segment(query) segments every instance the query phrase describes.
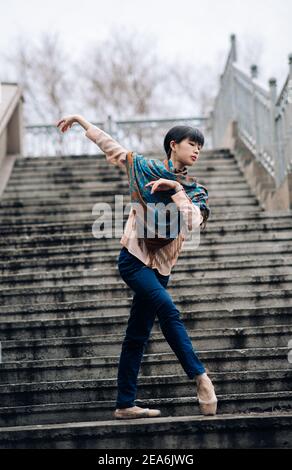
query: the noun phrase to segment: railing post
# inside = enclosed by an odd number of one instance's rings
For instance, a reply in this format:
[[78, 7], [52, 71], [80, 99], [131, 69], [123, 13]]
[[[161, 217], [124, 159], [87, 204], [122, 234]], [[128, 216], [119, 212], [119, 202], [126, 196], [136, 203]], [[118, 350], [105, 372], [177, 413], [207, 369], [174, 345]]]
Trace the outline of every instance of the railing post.
[[210, 131], [212, 146], [214, 149], [215, 145], [215, 136], [214, 131], [215, 133], [214, 120], [214, 110], [211, 110], [209, 119], [210, 127]]
[[235, 77], [234, 70], [232, 64], [236, 62], [237, 60], [237, 49], [236, 36], [237, 35], [233, 34], [230, 36], [231, 44], [231, 62], [230, 66], [231, 74], [231, 90], [232, 110], [232, 122], [237, 121], [237, 119], [236, 90]]
[[115, 120], [113, 119], [111, 115], [108, 115], [106, 123], [106, 132], [110, 135], [115, 139], [117, 138], [117, 124]]
[[269, 81], [270, 95], [270, 101], [271, 105], [270, 110], [270, 138], [272, 158], [273, 158], [275, 175], [276, 185], [278, 186], [281, 179], [284, 161], [280, 161], [281, 157], [278, 151], [278, 145], [276, 131], [276, 114], [277, 92], [277, 82], [275, 78], [271, 78]]
[[237, 45], [236, 36], [235, 34], [231, 34], [230, 38], [231, 42], [231, 56], [232, 62], [237, 62]]
[[[292, 53], [290, 53], [288, 57], [289, 65], [289, 70], [288, 87], [287, 92], [288, 94], [287, 99], [288, 103], [288, 107], [290, 107], [289, 119], [288, 126], [290, 130], [291, 135], [290, 140], [290, 151], [288, 151], [288, 155], [289, 155], [287, 163], [287, 173], [292, 172], [292, 157], [291, 153], [292, 145], [291, 140], [292, 142], [292, 131], [291, 133], [292, 127], [292, 76]], [[292, 200], [291, 203], [292, 205]]]
[[291, 54], [290, 53], [288, 57], [289, 63], [289, 76], [292, 80], [292, 53]]
[[111, 135], [112, 131], [112, 116], [110, 115], [108, 115], [106, 123], [106, 132]]
[[252, 120], [252, 124], [254, 143], [254, 147], [255, 157], [258, 161], [259, 157], [259, 142], [258, 121], [257, 115], [256, 96], [256, 91], [255, 82], [254, 82], [258, 76], [258, 69], [257, 65], [253, 65], [250, 67], [250, 71], [252, 80], [252, 114], [251, 112]]
[[288, 103], [291, 104], [292, 104], [292, 54], [289, 54], [288, 58], [289, 62], [289, 73], [288, 90]]

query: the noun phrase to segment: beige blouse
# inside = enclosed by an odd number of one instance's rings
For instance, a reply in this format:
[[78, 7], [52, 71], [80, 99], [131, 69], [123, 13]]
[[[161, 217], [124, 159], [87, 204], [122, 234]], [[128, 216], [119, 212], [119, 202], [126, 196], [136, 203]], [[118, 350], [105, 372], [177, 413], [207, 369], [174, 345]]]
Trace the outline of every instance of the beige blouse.
[[[183, 215], [183, 219], [186, 225], [183, 224], [179, 234], [176, 239], [163, 247], [157, 250], [155, 254], [151, 256], [148, 251], [143, 241], [141, 249], [138, 243], [135, 214], [132, 206], [127, 221], [124, 228], [124, 232], [120, 240], [121, 245], [125, 246], [131, 254], [135, 256], [145, 264], [153, 269], [157, 269], [159, 273], [166, 276], [170, 274], [172, 268], [175, 264], [184, 242], [186, 238], [186, 226], [189, 232], [198, 231], [203, 218], [200, 211], [199, 207], [194, 205], [191, 200], [183, 190], [171, 196], [171, 197]], [[121, 168], [126, 172], [126, 156], [129, 151], [123, 147], [108, 134], [92, 124], [84, 134], [96, 144], [105, 153], [107, 161], [112, 164]], [[185, 174], [185, 169], [181, 171]]]

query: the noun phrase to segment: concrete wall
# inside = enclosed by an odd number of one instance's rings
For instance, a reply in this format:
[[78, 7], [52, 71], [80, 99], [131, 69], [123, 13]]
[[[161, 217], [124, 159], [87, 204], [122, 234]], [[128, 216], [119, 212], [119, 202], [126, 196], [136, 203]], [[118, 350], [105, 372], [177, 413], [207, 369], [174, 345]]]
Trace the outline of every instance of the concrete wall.
[[7, 153], [7, 129], [6, 127], [0, 136], [0, 170]]
[[236, 122], [232, 122], [227, 129], [224, 137], [222, 141], [223, 146], [231, 149], [252, 190], [257, 197], [261, 206], [266, 210], [270, 211], [283, 210], [292, 210], [292, 175], [290, 172], [279, 188], [277, 188], [274, 179], [260, 162], [257, 161], [252, 153], [241, 140], [238, 135]]
[[4, 190], [11, 173], [15, 160], [23, 154], [23, 125], [22, 121], [23, 111], [23, 101], [22, 90], [17, 84], [9, 83], [1, 83], [1, 90], [0, 115], [0, 197]]

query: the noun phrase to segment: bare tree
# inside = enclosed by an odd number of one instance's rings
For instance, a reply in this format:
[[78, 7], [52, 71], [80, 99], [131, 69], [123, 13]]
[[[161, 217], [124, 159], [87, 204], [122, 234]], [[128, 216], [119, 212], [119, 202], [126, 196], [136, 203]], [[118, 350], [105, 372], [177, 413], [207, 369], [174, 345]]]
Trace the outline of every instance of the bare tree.
[[13, 49], [2, 56], [8, 66], [12, 67], [16, 79], [23, 87], [25, 100], [24, 117], [26, 124], [39, 123], [46, 124], [53, 121], [65, 112], [73, 92], [73, 80], [70, 72], [72, 65], [66, 54], [59, 38], [58, 33], [49, 33], [45, 32], [38, 39], [37, 44], [27, 40], [28, 37], [18, 36], [13, 44]]
[[136, 31], [114, 30], [109, 34], [109, 38], [100, 43], [87, 47], [88, 53], [84, 53], [86, 67], [81, 64], [75, 66], [85, 105], [95, 112], [97, 119], [102, 119], [109, 114], [121, 119], [144, 117], [159, 111], [160, 115], [167, 110], [167, 101], [157, 95], [157, 90], [167, 79], [168, 75], [164, 65], [155, 50], [154, 39]]
[[220, 65], [218, 61], [211, 66], [207, 65], [198, 65], [182, 60], [176, 60], [174, 64], [169, 64], [170, 70], [172, 93], [179, 97], [180, 102], [178, 106], [179, 111], [185, 115], [190, 114], [200, 116], [207, 116], [212, 106], [217, 89], [217, 83], [220, 71]]
[[[85, 114], [92, 121], [105, 121], [108, 115], [121, 120], [140, 118], [182, 117], [198, 115], [207, 115], [216, 89], [214, 76], [216, 67], [210, 68], [168, 58], [161, 58], [156, 49], [156, 38], [136, 30], [116, 29], [109, 31], [108, 38], [100, 42], [84, 45], [81, 57], [69, 58], [57, 33], [44, 33], [34, 42], [26, 37], [19, 37], [11, 46], [11, 50], [6, 55], [6, 61], [15, 70], [16, 80], [23, 86], [25, 101], [24, 111], [25, 125], [38, 123], [43, 124], [55, 123], [57, 118], [65, 114]], [[66, 138], [50, 128], [50, 137], [45, 129], [43, 135], [59, 154], [66, 153]], [[153, 127], [137, 126], [135, 130], [136, 142], [153, 141]], [[134, 132], [130, 124], [123, 127], [123, 135]]]

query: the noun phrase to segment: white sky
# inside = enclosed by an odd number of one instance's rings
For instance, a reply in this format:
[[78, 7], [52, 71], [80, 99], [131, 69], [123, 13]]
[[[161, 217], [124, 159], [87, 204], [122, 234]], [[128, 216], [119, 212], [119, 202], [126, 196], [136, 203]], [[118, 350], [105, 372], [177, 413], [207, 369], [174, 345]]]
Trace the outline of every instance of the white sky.
[[142, 32], [153, 34], [157, 39], [157, 48], [162, 55], [192, 59], [197, 63], [210, 65], [220, 57], [225, 58], [229, 48], [229, 35], [235, 33], [240, 44], [247, 35], [264, 42], [262, 78], [265, 82], [271, 76], [278, 78], [280, 86], [288, 74], [288, 54], [292, 52], [292, 0], [112, 0], [43, 0], [0, 0], [0, 51], [11, 47], [16, 32], [23, 32], [29, 37], [42, 31], [54, 30], [59, 32], [66, 47], [74, 54], [79, 53], [89, 41], [96, 41], [106, 38], [110, 27], [114, 25], [118, 28], [129, 28], [133, 26]]

